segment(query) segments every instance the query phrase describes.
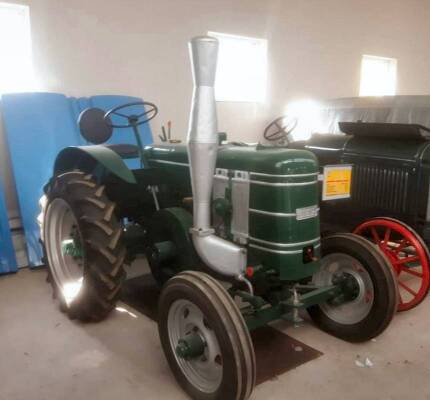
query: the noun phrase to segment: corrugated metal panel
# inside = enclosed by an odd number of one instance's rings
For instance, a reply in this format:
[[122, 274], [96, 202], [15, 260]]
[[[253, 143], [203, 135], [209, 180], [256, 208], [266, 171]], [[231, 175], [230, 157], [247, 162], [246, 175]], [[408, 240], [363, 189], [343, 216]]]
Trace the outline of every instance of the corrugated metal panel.
[[410, 181], [410, 170], [407, 168], [387, 166], [386, 165], [356, 164], [354, 166], [352, 192], [352, 199], [357, 205], [388, 210], [394, 212], [406, 212], [408, 201], [408, 185]]

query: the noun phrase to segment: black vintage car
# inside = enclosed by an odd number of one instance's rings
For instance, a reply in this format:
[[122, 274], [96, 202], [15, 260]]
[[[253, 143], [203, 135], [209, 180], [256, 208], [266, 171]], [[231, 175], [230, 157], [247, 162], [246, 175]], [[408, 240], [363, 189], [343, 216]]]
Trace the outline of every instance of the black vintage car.
[[416, 306], [425, 298], [430, 286], [430, 267], [428, 247], [430, 239], [430, 96], [392, 96], [379, 98], [354, 98], [333, 100], [321, 107], [319, 122], [323, 133], [314, 133], [308, 140], [294, 141], [292, 137], [298, 122], [287, 117], [281, 117], [268, 126], [265, 132], [265, 138], [291, 147], [308, 149], [316, 155], [323, 170], [335, 165], [350, 165], [352, 173], [349, 177], [341, 176], [336, 184], [343, 186], [349, 192], [344, 196], [335, 196], [329, 200], [323, 195], [321, 210], [322, 231], [352, 231], [362, 235], [376, 243], [389, 259], [398, 277], [400, 293], [399, 310], [407, 310]]

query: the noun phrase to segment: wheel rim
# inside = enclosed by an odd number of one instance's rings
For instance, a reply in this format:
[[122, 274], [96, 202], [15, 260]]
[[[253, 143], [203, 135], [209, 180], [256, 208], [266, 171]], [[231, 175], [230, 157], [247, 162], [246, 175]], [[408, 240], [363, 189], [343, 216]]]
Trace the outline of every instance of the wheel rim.
[[332, 253], [322, 258], [320, 269], [314, 276], [313, 280], [316, 285], [320, 286], [333, 285], [340, 276], [346, 276], [356, 284], [357, 291], [353, 299], [343, 302], [342, 304], [336, 305], [331, 302], [325, 302], [320, 305], [321, 310], [331, 319], [339, 324], [350, 325], [361, 322], [369, 313], [373, 305], [374, 297], [374, 287], [370, 275], [360, 262], [353, 257], [342, 253]]
[[82, 239], [78, 227], [77, 221], [69, 204], [62, 199], [57, 198], [50, 203], [47, 210], [44, 227], [45, 239], [45, 245], [52, 276], [64, 299], [68, 305], [77, 297], [81, 289], [83, 280], [83, 257], [78, 257], [67, 254], [63, 251], [63, 244], [71, 240], [75, 242], [82, 243]]
[[399, 303], [398, 310], [401, 311], [409, 310], [419, 304], [427, 294], [430, 282], [430, 275], [428, 258], [423, 244], [417, 236], [404, 225], [394, 220], [375, 219], [367, 221], [356, 228], [353, 232], [365, 237], [375, 243], [388, 258], [396, 275], [399, 288]]
[[[175, 301], [170, 307], [168, 315], [168, 332], [171, 349], [175, 355], [177, 363], [190, 383], [201, 391], [207, 393], [211, 393], [215, 392], [221, 383], [223, 374], [222, 357], [219, 344], [214, 331], [211, 328], [199, 307], [187, 300], [181, 299]], [[191, 359], [186, 359], [178, 356], [176, 352], [176, 348], [180, 340], [192, 333], [200, 335], [205, 345], [204, 352], [201, 356]]]

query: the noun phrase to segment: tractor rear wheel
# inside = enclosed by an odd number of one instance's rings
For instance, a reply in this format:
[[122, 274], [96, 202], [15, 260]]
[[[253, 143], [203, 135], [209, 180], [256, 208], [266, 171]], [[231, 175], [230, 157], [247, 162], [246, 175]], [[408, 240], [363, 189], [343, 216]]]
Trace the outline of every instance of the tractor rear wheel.
[[430, 255], [427, 247], [420, 235], [409, 226], [403, 222], [392, 218], [382, 217], [378, 217], [366, 221], [355, 228], [354, 233], [362, 236], [376, 244], [388, 258], [396, 275], [399, 288], [399, 302], [398, 311], [404, 311], [412, 309], [421, 303], [428, 294], [430, 286]]
[[163, 349], [169, 364], [179, 384], [191, 398], [199, 400], [244, 400], [249, 397], [255, 384], [256, 372], [255, 354], [248, 329], [238, 307], [225, 289], [214, 279], [203, 272], [187, 271], [179, 274], [169, 280], [164, 286], [159, 302], [159, 333]]
[[67, 313], [69, 317], [87, 321], [97, 321], [105, 318], [115, 306], [124, 276], [123, 265], [126, 251], [122, 239], [122, 229], [114, 213], [115, 203], [111, 202], [104, 192], [104, 186], [97, 184], [91, 176], [80, 171], [72, 171], [55, 177], [49, 184], [46, 195], [47, 201], [43, 218], [43, 240], [50, 279], [54, 292], [60, 303], [60, 308]]
[[323, 286], [332, 285], [340, 285], [342, 289], [341, 296], [308, 309], [309, 314], [315, 323], [322, 329], [342, 339], [353, 342], [360, 342], [368, 340], [382, 333], [391, 321], [397, 309], [398, 290], [394, 274], [386, 257], [377, 247], [365, 239], [357, 235], [347, 233], [331, 235], [322, 239], [322, 256], [320, 269], [313, 277], [314, 284]]

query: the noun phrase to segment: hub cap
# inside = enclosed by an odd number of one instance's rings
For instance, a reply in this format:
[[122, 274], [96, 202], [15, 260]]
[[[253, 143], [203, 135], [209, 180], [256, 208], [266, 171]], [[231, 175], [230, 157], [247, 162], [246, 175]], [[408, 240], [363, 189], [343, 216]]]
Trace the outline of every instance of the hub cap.
[[[168, 316], [168, 329], [170, 345], [175, 355], [177, 363], [190, 383], [201, 391], [208, 393], [214, 393], [221, 383], [223, 371], [222, 361], [222, 357], [219, 344], [215, 334], [199, 307], [187, 300], [181, 299], [175, 301], [170, 308]], [[180, 356], [177, 351], [178, 346], [191, 335], [199, 335], [204, 344], [203, 352], [192, 358]]]
[[320, 270], [314, 276], [313, 280], [316, 285], [323, 286], [334, 284], [340, 284], [345, 293], [342, 295], [343, 301], [339, 303], [331, 300], [320, 305], [321, 310], [331, 319], [337, 323], [349, 325], [355, 324], [363, 320], [369, 313], [372, 307], [374, 299], [374, 287], [370, 276], [366, 270], [358, 260], [346, 254], [340, 253], [333, 253], [322, 258]]
[[50, 203], [47, 210], [44, 230], [46, 251], [53, 278], [56, 284], [60, 290], [67, 304], [70, 304], [77, 296], [82, 286], [83, 278], [83, 256], [73, 252], [65, 251], [65, 248], [72, 243], [75, 248], [79, 248], [82, 240], [76, 219], [68, 203], [62, 199], [58, 198]]

